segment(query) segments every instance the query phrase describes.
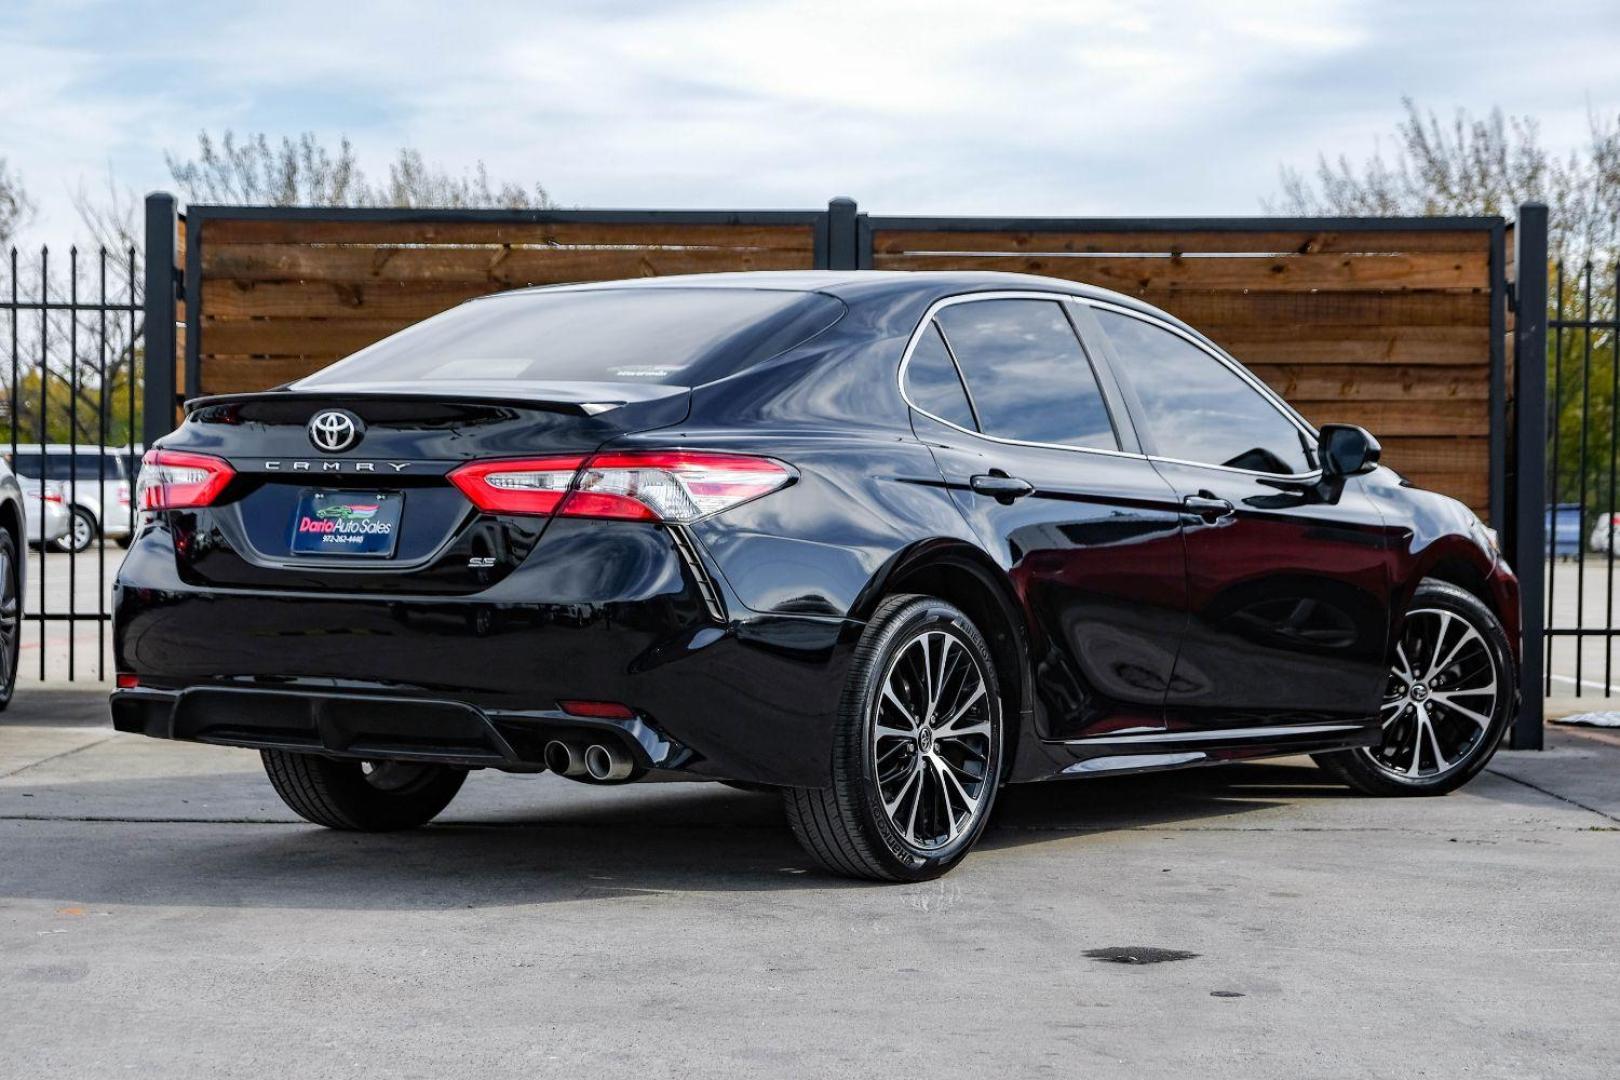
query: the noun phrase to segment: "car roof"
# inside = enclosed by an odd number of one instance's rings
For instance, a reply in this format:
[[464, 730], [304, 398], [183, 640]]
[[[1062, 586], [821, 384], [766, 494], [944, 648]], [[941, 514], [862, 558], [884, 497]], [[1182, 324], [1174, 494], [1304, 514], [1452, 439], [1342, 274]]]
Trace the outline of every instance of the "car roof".
[[636, 289], [742, 289], [825, 293], [851, 303], [868, 298], [907, 292], [936, 297], [979, 291], [1026, 290], [1053, 292], [1111, 303], [1165, 318], [1166, 313], [1129, 295], [1066, 279], [1003, 271], [961, 270], [912, 271], [898, 270], [782, 270], [709, 273], [587, 282], [517, 289], [482, 297], [478, 301], [535, 294]]

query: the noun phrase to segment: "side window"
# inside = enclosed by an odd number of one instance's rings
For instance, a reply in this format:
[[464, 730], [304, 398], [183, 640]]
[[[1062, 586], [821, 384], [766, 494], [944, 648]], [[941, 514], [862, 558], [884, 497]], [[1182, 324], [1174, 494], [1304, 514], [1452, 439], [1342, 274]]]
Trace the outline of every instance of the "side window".
[[1313, 469], [1300, 429], [1244, 379], [1204, 350], [1170, 332], [1139, 319], [1098, 308], [1096, 314], [1120, 357], [1120, 376], [1128, 381], [1145, 414], [1140, 419], [1158, 455], [1179, 460], [1273, 473], [1303, 473]]
[[1011, 299], [962, 302], [941, 309], [937, 318], [962, 370], [984, 433], [1016, 440], [1118, 450], [1119, 444], [1093, 370], [1058, 301]]
[[919, 339], [907, 366], [905, 379], [907, 396], [919, 408], [935, 416], [969, 430], [977, 430], [977, 424], [968, 398], [955, 364], [935, 324], [930, 323]]

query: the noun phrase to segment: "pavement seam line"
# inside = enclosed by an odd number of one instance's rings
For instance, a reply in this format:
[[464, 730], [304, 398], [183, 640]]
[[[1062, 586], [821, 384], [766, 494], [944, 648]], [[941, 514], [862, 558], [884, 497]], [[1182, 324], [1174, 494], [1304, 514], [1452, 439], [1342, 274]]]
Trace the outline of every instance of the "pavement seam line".
[[95, 741], [58, 753], [22, 766], [0, 775], [0, 779], [5, 779], [16, 776], [38, 766], [58, 760], [104, 744], [111, 741], [118, 736], [116, 732]]
[[1500, 777], [1591, 813], [1611, 822], [1620, 823], [1620, 816], [1616, 816], [1528, 781], [1493, 768], [1487, 768], [1486, 771], [1492, 775]]

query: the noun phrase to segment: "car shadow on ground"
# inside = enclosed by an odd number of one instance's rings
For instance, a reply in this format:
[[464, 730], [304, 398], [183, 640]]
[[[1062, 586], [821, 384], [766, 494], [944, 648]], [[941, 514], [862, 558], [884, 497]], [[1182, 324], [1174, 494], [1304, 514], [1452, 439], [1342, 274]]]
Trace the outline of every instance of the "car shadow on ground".
[[[0, 800], [0, 826], [12, 855], [0, 869], [0, 896], [92, 905], [100, 903], [400, 910], [497, 907], [679, 892], [871, 887], [820, 873], [794, 842], [774, 794], [737, 791], [717, 784], [651, 784], [605, 792], [585, 790], [547, 778], [534, 803], [509, 797], [449, 814], [442, 822], [414, 832], [368, 835], [336, 832], [216, 805], [212, 813], [199, 804], [196, 776], [139, 781], [141, 817], [174, 806], [171, 820], [139, 820], [116, 811], [133, 795], [130, 780], [41, 784], [25, 808], [17, 797]], [[1304, 798], [1348, 797], [1346, 791], [1306, 764], [1270, 764], [1007, 788], [980, 846], [987, 851], [1235, 818]]]

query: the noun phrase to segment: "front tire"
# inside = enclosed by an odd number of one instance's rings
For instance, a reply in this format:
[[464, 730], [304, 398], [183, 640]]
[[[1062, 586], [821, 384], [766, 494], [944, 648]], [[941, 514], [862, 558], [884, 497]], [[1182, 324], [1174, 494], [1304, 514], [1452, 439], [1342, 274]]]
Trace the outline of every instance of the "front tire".
[[374, 832], [402, 830], [424, 825], [448, 806], [464, 782], [467, 771], [444, 765], [336, 760], [312, 754], [263, 749], [260, 754], [267, 775], [276, 792], [290, 809], [310, 822], [337, 830]]
[[1482, 770], [1494, 754], [1514, 716], [1518, 698], [1517, 676], [1508, 638], [1492, 611], [1471, 593], [1445, 582], [1423, 581], [1415, 592], [1395, 654], [1381, 709], [1384, 737], [1380, 746], [1315, 755], [1316, 762], [1362, 793], [1384, 796], [1441, 796], [1460, 787]]
[[831, 789], [789, 788], [782, 792], [787, 817], [799, 842], [822, 867], [838, 875], [882, 881], [920, 881], [938, 877], [954, 867], [974, 845], [985, 827], [999, 786], [1004, 738], [1000, 691], [994, 663], [983, 635], [963, 612], [940, 599], [902, 594], [883, 602], [862, 635], [841, 701], [834, 742]]

